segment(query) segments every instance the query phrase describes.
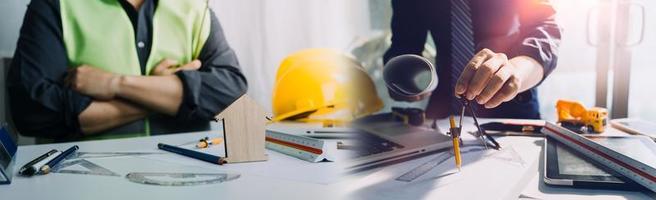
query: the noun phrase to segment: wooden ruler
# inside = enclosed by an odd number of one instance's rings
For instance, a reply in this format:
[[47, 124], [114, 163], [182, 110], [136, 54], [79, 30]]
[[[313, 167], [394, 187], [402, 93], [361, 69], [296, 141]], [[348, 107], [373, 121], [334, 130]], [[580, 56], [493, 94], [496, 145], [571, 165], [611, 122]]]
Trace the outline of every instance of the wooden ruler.
[[542, 129], [542, 132], [588, 157], [612, 169], [630, 179], [638, 183], [655, 192], [656, 192], [656, 169], [652, 166], [646, 164], [606, 147], [583, 136], [555, 124], [547, 122], [545, 128]]

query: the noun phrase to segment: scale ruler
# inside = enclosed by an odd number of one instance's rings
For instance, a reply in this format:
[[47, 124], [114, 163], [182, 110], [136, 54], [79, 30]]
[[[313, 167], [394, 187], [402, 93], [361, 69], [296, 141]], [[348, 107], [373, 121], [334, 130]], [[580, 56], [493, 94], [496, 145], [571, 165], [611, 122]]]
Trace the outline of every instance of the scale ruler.
[[271, 130], [266, 130], [266, 148], [275, 151], [310, 162], [318, 162], [328, 160], [325, 156], [324, 141], [317, 139], [301, 136], [289, 134]]
[[638, 161], [630, 157], [626, 156], [584, 137], [576, 133], [549, 122], [547, 122], [545, 127], [542, 130], [545, 134], [555, 139], [601, 164], [612, 169], [630, 179], [644, 186], [650, 190], [656, 192], [656, 169], [653, 167]]

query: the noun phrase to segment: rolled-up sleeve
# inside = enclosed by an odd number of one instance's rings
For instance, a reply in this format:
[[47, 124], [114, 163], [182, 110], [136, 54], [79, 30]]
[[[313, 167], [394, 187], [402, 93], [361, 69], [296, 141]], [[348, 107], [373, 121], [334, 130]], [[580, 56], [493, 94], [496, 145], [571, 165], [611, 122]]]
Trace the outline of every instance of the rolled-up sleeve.
[[62, 36], [61, 22], [59, 20], [59, 6], [57, 0], [32, 0], [27, 9], [14, 56], [7, 81], [12, 117], [19, 132], [24, 135], [60, 139], [79, 136], [81, 133], [78, 116], [91, 102], [90, 97], [82, 95], [64, 86], [63, 79], [66, 73], [68, 62]]
[[181, 71], [176, 74], [182, 81], [183, 85], [183, 99], [176, 117], [182, 121], [197, 120], [210, 120], [247, 91], [247, 81], [240, 69], [238, 60], [235, 53], [228, 44], [220, 24], [213, 11], [211, 13], [211, 27], [210, 34], [200, 53], [199, 58], [202, 63], [201, 68], [197, 71]]
[[561, 29], [555, 19], [556, 12], [550, 3], [546, 0], [521, 0], [518, 7], [519, 11], [520, 25], [520, 38], [516, 45], [511, 50], [511, 56], [528, 56], [534, 59], [543, 66], [544, 70], [543, 80], [556, 68], [558, 56], [558, 48], [560, 44], [561, 36]]

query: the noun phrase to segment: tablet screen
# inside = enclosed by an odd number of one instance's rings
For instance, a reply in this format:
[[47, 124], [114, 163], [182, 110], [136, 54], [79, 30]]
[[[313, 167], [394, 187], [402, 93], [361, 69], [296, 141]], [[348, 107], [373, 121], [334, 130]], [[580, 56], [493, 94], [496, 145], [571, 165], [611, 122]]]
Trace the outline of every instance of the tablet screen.
[[634, 136], [636, 137], [625, 137], [591, 136], [585, 136], [593, 141], [598, 143], [622, 154], [632, 158], [638, 161], [653, 167], [656, 167], [656, 144], [651, 139], [644, 137]]
[[[656, 153], [655, 144], [650, 139], [642, 137], [623, 137], [601, 136], [585, 136], [589, 139], [614, 150], [651, 166], [656, 166]], [[556, 150], [558, 157], [558, 165], [559, 173], [563, 174], [574, 175], [606, 176], [610, 176], [611, 175], [597, 167], [584, 160], [579, 156], [572, 153], [567, 149], [563, 149], [562, 145], [556, 145]]]
[[[623, 190], [641, 190], [643, 187], [595, 161], [590, 159], [578, 152], [550, 137], [546, 137], [545, 151], [546, 155], [545, 177], [552, 181], [549, 182], [545, 180], [548, 184], [563, 185], [567, 185], [575, 187], [588, 188], [620, 189]], [[585, 136], [594, 141], [640, 160], [653, 163], [656, 159], [654, 148], [655, 144], [647, 137], [628, 136], [630, 137], [606, 136]], [[557, 182], [561, 180], [565, 182]]]
[[558, 156], [557, 162], [558, 164], [558, 170], [560, 174], [571, 175], [599, 176], [611, 176], [610, 174], [597, 167], [589, 162], [582, 159], [578, 156], [563, 148], [562, 145], [556, 145], [556, 152]]

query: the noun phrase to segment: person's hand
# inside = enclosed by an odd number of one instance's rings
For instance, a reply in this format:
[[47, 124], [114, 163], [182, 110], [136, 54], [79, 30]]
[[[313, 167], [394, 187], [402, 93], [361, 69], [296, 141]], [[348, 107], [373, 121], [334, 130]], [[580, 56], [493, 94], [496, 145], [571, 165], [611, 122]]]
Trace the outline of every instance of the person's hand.
[[152, 69], [151, 74], [154, 75], [159, 76], [172, 75], [179, 71], [186, 70], [198, 70], [201, 66], [201, 62], [198, 60], [194, 60], [190, 62], [178, 67], [177, 63], [179, 63], [175, 60], [169, 59], [164, 59], [159, 63]]
[[520, 91], [522, 81], [517, 73], [516, 66], [509, 62], [507, 56], [502, 53], [496, 53], [488, 49], [483, 49], [475, 55], [465, 67], [456, 84], [455, 90], [456, 96], [470, 100], [474, 100], [487, 108], [492, 108], [496, 107], [502, 103], [512, 100]]
[[120, 75], [105, 71], [99, 68], [87, 65], [82, 65], [76, 68], [70, 69], [64, 81], [66, 85], [67, 85], [76, 91], [100, 100], [109, 100], [114, 98], [118, 90]]

